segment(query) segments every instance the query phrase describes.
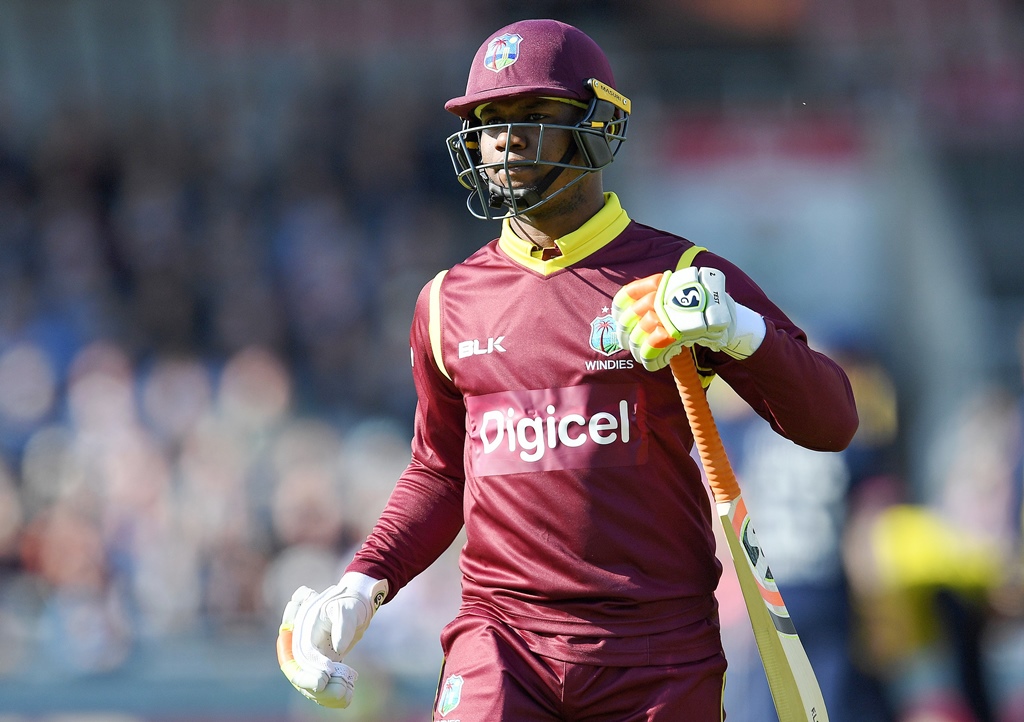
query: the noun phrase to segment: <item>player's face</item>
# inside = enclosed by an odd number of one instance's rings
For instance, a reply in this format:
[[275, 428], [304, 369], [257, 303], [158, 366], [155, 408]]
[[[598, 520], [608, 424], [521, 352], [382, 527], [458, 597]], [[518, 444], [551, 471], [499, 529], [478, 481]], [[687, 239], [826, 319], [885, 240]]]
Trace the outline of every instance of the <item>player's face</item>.
[[[484, 129], [480, 138], [481, 163], [501, 163], [500, 167], [489, 167], [486, 171], [490, 180], [503, 187], [526, 188], [536, 185], [551, 169], [550, 165], [538, 164], [534, 161], [560, 162], [572, 141], [569, 131], [550, 128], [542, 130], [541, 125], [572, 126], [582, 117], [583, 109], [555, 100], [530, 96], [491, 102], [479, 113], [482, 126], [495, 126]], [[551, 190], [574, 177], [575, 173], [565, 172], [560, 180]]]

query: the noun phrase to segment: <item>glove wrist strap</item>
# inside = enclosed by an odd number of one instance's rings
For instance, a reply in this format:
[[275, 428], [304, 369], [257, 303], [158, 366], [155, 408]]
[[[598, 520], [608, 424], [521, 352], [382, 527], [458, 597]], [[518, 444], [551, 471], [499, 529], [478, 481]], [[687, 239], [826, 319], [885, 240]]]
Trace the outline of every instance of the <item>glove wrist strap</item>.
[[388, 580], [378, 580], [359, 572], [346, 572], [341, 578], [337, 586], [341, 589], [343, 594], [351, 593], [366, 601], [369, 605], [371, 617], [388, 597], [389, 589]]

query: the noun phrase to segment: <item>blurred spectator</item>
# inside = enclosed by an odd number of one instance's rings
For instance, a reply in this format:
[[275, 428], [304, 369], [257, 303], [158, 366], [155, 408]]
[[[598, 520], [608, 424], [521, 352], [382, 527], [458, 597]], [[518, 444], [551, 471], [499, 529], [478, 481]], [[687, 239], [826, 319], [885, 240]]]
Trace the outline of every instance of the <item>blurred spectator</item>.
[[[48, 662], [70, 676], [93, 675], [125, 668], [150, 645], [183, 635], [274, 629], [291, 578], [332, 580], [369, 520], [376, 516], [409, 452], [405, 426], [414, 402], [408, 374], [408, 320], [404, 315], [422, 284], [456, 254], [453, 215], [462, 209], [426, 206], [409, 194], [419, 160], [410, 138], [384, 153], [338, 141], [332, 112], [294, 125], [293, 154], [266, 157], [243, 126], [246, 109], [209, 101], [198, 115], [137, 116], [119, 133], [109, 118], [73, 107], [53, 116], [24, 161], [0, 147], [0, 489], [0, 675], [23, 675], [37, 645]], [[421, 661], [436, 654], [436, 629], [414, 634]], [[364, 115], [358, 133], [368, 138], [380, 130]], [[415, 685], [434, 673], [429, 661]], [[346, 183], [360, 178], [359, 198]], [[394, 671], [381, 669], [380, 688]]]
[[1018, 406], [1007, 389], [979, 387], [952, 416], [944, 434], [934, 439], [931, 466], [933, 496], [916, 504], [895, 477], [881, 477], [859, 499], [847, 546], [847, 560], [855, 585], [867, 656], [884, 675], [888, 696], [899, 721], [1010, 722], [1021, 719], [1022, 667], [1019, 653], [1024, 609], [1020, 602], [1020, 466], [1021, 430]]
[[1006, 566], [1000, 571], [1003, 584], [990, 596], [991, 612], [982, 636], [982, 661], [987, 691], [992, 699], [996, 722], [1014, 722], [1024, 719], [1024, 538], [1024, 412], [1024, 321], [1018, 325], [1016, 356], [1019, 376], [1011, 409], [1007, 409], [1004, 428], [995, 430], [1006, 445], [1001, 450], [1007, 455], [998, 461], [1008, 472], [1006, 513], [997, 517], [996, 528], [1005, 524], [1002, 545]]

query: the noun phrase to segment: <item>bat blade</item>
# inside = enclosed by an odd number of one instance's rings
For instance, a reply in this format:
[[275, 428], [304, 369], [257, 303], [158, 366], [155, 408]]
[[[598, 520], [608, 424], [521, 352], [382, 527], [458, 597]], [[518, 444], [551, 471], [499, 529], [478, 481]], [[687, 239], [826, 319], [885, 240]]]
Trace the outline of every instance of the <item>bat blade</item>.
[[755, 640], [780, 722], [827, 722], [828, 715], [816, 677], [759, 544], [742, 496], [716, 504], [721, 519]]
[[759, 653], [780, 722], [828, 722], [828, 716], [818, 682], [760, 546], [723, 446], [690, 353], [685, 351], [674, 357], [670, 363], [688, 417], [699, 454], [714, 495]]

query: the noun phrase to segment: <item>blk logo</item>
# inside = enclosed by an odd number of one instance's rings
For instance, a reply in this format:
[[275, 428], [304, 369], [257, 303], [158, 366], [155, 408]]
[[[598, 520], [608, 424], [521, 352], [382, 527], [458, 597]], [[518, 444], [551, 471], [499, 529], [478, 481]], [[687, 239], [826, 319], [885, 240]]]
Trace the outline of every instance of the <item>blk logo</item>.
[[465, 358], [470, 356], [483, 355], [494, 353], [505, 353], [506, 349], [502, 346], [505, 336], [501, 336], [488, 338], [485, 343], [478, 339], [469, 340], [460, 342], [458, 346], [458, 354], [460, 359]]

